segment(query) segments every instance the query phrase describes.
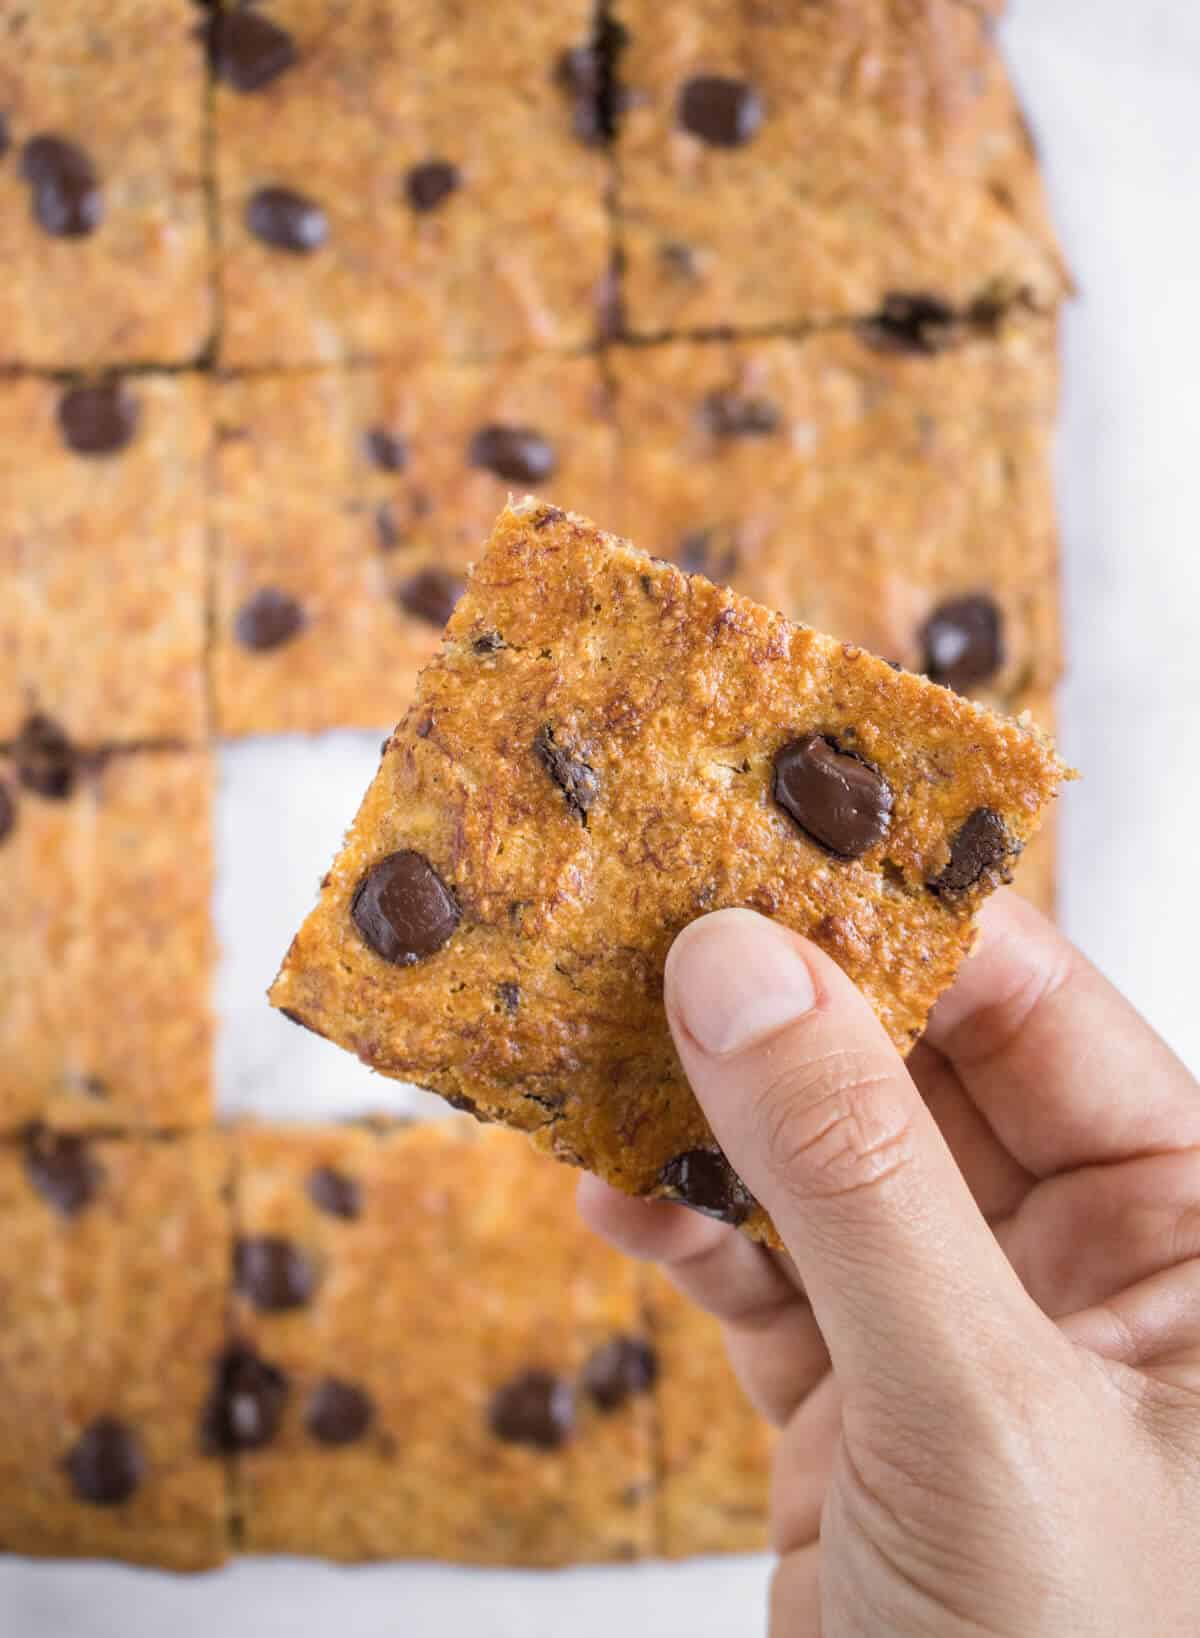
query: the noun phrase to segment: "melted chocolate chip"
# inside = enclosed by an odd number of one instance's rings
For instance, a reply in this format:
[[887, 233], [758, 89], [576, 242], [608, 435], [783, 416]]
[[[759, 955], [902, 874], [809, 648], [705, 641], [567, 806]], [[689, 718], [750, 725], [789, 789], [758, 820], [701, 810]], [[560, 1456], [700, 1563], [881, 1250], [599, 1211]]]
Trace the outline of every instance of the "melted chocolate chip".
[[464, 579], [437, 565], [429, 565], [395, 586], [394, 595], [397, 602], [406, 612], [437, 628], [443, 627], [450, 618], [465, 588]]
[[556, 470], [557, 458], [553, 444], [535, 429], [519, 425], [492, 423], [478, 430], [468, 446], [467, 459], [470, 465], [486, 469], [506, 481], [534, 484], [549, 478]]
[[726, 582], [737, 572], [738, 554], [727, 530], [704, 529], [687, 532], [679, 542], [676, 553], [679, 566], [689, 573], [700, 573], [717, 582]]
[[599, 794], [600, 782], [595, 770], [569, 747], [556, 741], [555, 730], [547, 724], [541, 728], [535, 738], [533, 748], [537, 757], [562, 793], [569, 811], [584, 823]]
[[133, 1430], [115, 1418], [101, 1417], [88, 1426], [67, 1455], [65, 1465], [73, 1490], [80, 1500], [99, 1506], [114, 1506], [125, 1502], [138, 1490], [145, 1473], [145, 1463], [140, 1444]]
[[686, 82], [681, 91], [678, 104], [678, 118], [681, 126], [711, 146], [731, 148], [747, 144], [757, 133], [764, 119], [764, 107], [758, 93], [747, 83], [726, 76], [697, 76]]
[[261, 1311], [278, 1312], [307, 1306], [317, 1283], [315, 1269], [305, 1253], [292, 1242], [282, 1236], [265, 1235], [239, 1238], [234, 1247], [234, 1277], [237, 1288]]
[[512, 981], [503, 981], [497, 985], [496, 992], [498, 1001], [505, 1011], [511, 1015], [516, 1014], [519, 1008], [521, 999], [521, 993], [519, 985]]
[[669, 1160], [659, 1173], [659, 1186], [672, 1198], [696, 1211], [736, 1226], [744, 1222], [755, 1205], [754, 1200], [721, 1151], [695, 1148]]
[[863, 338], [878, 349], [929, 356], [945, 350], [957, 340], [960, 327], [953, 309], [942, 299], [926, 293], [907, 294], [893, 293], [886, 296], [881, 310], [860, 327]]
[[293, 39], [287, 31], [258, 12], [249, 8], [215, 14], [211, 20], [208, 31], [209, 56], [215, 75], [239, 92], [247, 93], [259, 90], [277, 78], [295, 63], [297, 55]]
[[594, 1350], [584, 1365], [581, 1381], [584, 1389], [599, 1409], [609, 1412], [617, 1409], [632, 1396], [650, 1391], [658, 1376], [658, 1360], [654, 1349], [644, 1340], [627, 1336], [618, 1336]]
[[575, 1409], [573, 1392], [570, 1384], [544, 1370], [532, 1369], [521, 1373], [494, 1393], [488, 1412], [490, 1430], [500, 1439], [545, 1450], [557, 1449], [566, 1442], [573, 1430]]
[[408, 172], [405, 183], [408, 200], [414, 210], [422, 213], [434, 210], [461, 186], [461, 173], [455, 165], [443, 160], [431, 160], [415, 167]]
[[306, 617], [299, 603], [288, 594], [269, 587], [256, 592], [237, 612], [234, 623], [234, 635], [240, 644], [251, 651], [264, 652], [280, 647], [298, 634], [306, 623]]
[[74, 1217], [94, 1199], [103, 1179], [103, 1172], [91, 1153], [87, 1140], [79, 1136], [52, 1133], [39, 1124], [26, 1130], [24, 1146], [24, 1164], [30, 1184], [41, 1197], [64, 1217]]
[[352, 920], [366, 944], [382, 958], [397, 965], [408, 966], [437, 952], [452, 937], [462, 917], [453, 893], [427, 858], [414, 850], [403, 850], [385, 856], [368, 871], [356, 890], [350, 910]]
[[305, 1417], [305, 1426], [310, 1435], [319, 1442], [331, 1446], [340, 1446], [356, 1442], [366, 1433], [373, 1419], [374, 1409], [370, 1396], [362, 1389], [350, 1383], [334, 1378], [326, 1378], [317, 1385], [308, 1404]]
[[328, 221], [322, 208], [304, 194], [283, 186], [271, 185], [258, 190], [247, 203], [245, 219], [248, 230], [263, 242], [275, 248], [296, 254], [309, 254], [320, 248], [328, 239]]
[[497, 632], [485, 632], [473, 640], [472, 645], [473, 651], [479, 655], [488, 655], [503, 649], [506, 645], [501, 634]]
[[16, 802], [8, 782], [0, 781], [0, 845], [7, 841], [14, 831], [16, 822]]
[[893, 803], [893, 790], [875, 767], [857, 755], [842, 750], [833, 739], [813, 733], [783, 746], [775, 753], [772, 794], [777, 804], [815, 841], [839, 858], [856, 859], [883, 839], [889, 828]]
[[987, 876], [995, 874], [1001, 882], [1011, 880], [1011, 866], [1021, 847], [1008, 831], [1001, 816], [990, 808], [981, 807], [971, 813], [951, 842], [949, 862], [939, 876], [927, 884], [936, 895], [951, 897], [969, 890]]
[[140, 406], [118, 381], [105, 382], [71, 388], [62, 395], [57, 406], [57, 419], [64, 444], [76, 453], [92, 456], [109, 455], [123, 450], [134, 437], [139, 422]]
[[39, 796], [51, 800], [68, 800], [72, 794], [81, 768], [82, 760], [59, 725], [44, 715], [36, 713], [24, 721], [14, 748], [17, 775], [20, 783]]
[[248, 1346], [235, 1342], [220, 1356], [215, 1365], [213, 1386], [201, 1418], [201, 1441], [207, 1450], [224, 1453], [264, 1447], [273, 1439], [281, 1422], [289, 1391], [287, 1379], [283, 1372], [264, 1361]]
[[361, 1213], [361, 1187], [357, 1180], [331, 1167], [321, 1167], [313, 1170], [309, 1175], [306, 1186], [309, 1198], [318, 1208], [334, 1216], [347, 1220], [357, 1220]]
[[47, 234], [62, 237], [80, 237], [89, 235], [101, 224], [104, 212], [103, 198], [96, 172], [88, 155], [78, 144], [51, 134], [41, 134], [27, 142], [22, 152], [21, 173], [32, 189], [32, 206], [35, 219]]
[[977, 594], [951, 600], [939, 605], [924, 624], [921, 634], [924, 652], [923, 668], [930, 679], [961, 693], [995, 675], [1004, 665], [1005, 651], [1001, 611], [987, 595]]
[[710, 393], [703, 402], [700, 413], [703, 425], [713, 437], [722, 440], [738, 438], [767, 436], [779, 429], [780, 417], [777, 406], [768, 399], [739, 394], [731, 390], [718, 390]]
[[407, 463], [407, 446], [403, 438], [379, 424], [368, 429], [364, 437], [363, 445], [366, 455], [374, 466], [384, 471], [397, 472], [404, 470]]

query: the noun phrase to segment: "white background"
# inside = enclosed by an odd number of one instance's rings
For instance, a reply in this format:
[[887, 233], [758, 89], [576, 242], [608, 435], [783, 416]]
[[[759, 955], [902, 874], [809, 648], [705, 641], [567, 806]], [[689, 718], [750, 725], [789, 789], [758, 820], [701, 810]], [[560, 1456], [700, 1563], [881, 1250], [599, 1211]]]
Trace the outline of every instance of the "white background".
[[[1060, 455], [1062, 521], [1067, 574], [1071, 672], [1063, 696], [1063, 749], [1086, 778], [1065, 797], [1062, 912], [1069, 932], [1136, 1002], [1192, 1066], [1200, 1070], [1200, 998], [1190, 922], [1200, 906], [1195, 884], [1200, 766], [1200, 352], [1200, 6], [1188, 0], [1017, 0], [1003, 36], [1042, 148], [1059, 226], [1081, 290], [1066, 319], [1066, 388]], [[752, 1560], [533, 1575], [389, 1565], [349, 1571], [296, 1561], [252, 1561], [194, 1581], [95, 1565], [36, 1565], [0, 1560], [0, 1638], [310, 1638], [461, 1634], [477, 1638], [609, 1638], [624, 1631], [693, 1638], [761, 1632], [767, 1564]], [[325, 741], [243, 745], [223, 753], [218, 918], [226, 950], [218, 990], [223, 1022], [219, 1069], [224, 1112], [345, 1115], [356, 1108], [412, 1106], [421, 1097], [372, 1078], [349, 1058], [269, 1014], [260, 996], [378, 757], [378, 736], [336, 735]]]

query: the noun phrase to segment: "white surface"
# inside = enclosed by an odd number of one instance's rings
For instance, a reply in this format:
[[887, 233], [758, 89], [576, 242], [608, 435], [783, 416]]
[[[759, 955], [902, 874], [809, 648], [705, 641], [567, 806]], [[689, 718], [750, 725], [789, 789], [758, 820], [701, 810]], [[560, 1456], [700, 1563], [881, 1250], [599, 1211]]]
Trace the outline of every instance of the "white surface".
[[[1200, 1019], [1188, 918], [1198, 909], [1192, 848], [1200, 785], [1195, 709], [1200, 695], [1200, 247], [1200, 7], [1183, 0], [1016, 0], [1005, 40], [1042, 146], [1059, 225], [1082, 292], [1066, 318], [1067, 387], [1061, 445], [1061, 496], [1073, 665], [1063, 699], [1065, 750], [1087, 776], [1065, 799], [1064, 917], [1070, 931], [1193, 1065], [1200, 1069]], [[609, 1638], [623, 1632], [702, 1638], [762, 1631], [766, 1563], [746, 1560], [535, 1576], [386, 1566], [350, 1572], [291, 1561], [248, 1562], [194, 1582], [106, 1566], [0, 1564], [0, 1638], [326, 1638], [334, 1631], [353, 1638], [470, 1634], [472, 1638]], [[337, 735], [321, 742], [239, 746], [223, 756], [218, 914], [227, 949], [218, 992], [225, 1021], [219, 1063], [225, 1109], [300, 1115], [408, 1105], [420, 1095], [389, 1087], [326, 1044], [270, 1015], [260, 996], [378, 757], [378, 736]]]

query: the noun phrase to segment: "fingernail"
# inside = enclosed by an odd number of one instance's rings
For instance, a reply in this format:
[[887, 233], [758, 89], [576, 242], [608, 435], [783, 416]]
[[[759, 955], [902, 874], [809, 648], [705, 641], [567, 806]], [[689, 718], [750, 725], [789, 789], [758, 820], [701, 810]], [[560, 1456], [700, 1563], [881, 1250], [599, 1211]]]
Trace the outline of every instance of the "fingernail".
[[815, 991], [809, 968], [788, 933], [765, 918], [746, 910], [725, 910], [706, 917], [686, 928], [675, 941], [666, 964], [666, 987], [669, 1004], [695, 1043], [712, 1056], [735, 1054], [774, 1035], [814, 1007]]

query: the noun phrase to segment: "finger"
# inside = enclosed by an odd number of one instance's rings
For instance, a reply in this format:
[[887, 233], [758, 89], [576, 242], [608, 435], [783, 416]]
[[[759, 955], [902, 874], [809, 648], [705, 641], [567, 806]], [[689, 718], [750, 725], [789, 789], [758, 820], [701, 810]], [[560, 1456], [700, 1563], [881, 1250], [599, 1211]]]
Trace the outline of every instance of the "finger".
[[989, 1222], [1014, 1214], [1037, 1180], [1008, 1152], [964, 1088], [952, 1066], [925, 1041], [919, 1041], [909, 1055], [905, 1063], [939, 1129], [982, 1214]]
[[841, 1433], [842, 1395], [832, 1371], [827, 1373], [792, 1417], [777, 1442], [773, 1453], [771, 1499], [772, 1547], [782, 1555], [817, 1538], [837, 1440]]
[[772, 1575], [769, 1598], [769, 1638], [822, 1638], [820, 1606], [820, 1546], [814, 1541], [807, 1545], [796, 1549], [780, 1560]]
[[980, 911], [982, 934], [976, 953], [966, 962], [954, 986], [935, 1006], [924, 1038], [949, 1060], [997, 1136], [1021, 1164], [1040, 1177], [1076, 1167], [1200, 1143], [1200, 1091], [1188, 1071], [1122, 996], [1040, 914], [1014, 894], [998, 892]]
[[1192, 1392], [1200, 1390], [1200, 1259], [1157, 1274], [1101, 1303], [1071, 1315], [1062, 1321], [1062, 1331], [1073, 1343], [1116, 1363], [1132, 1367], [1162, 1366], [1176, 1360], [1187, 1365], [1187, 1379]]
[[993, 1367], [999, 1350], [1027, 1352], [1034, 1333], [1054, 1331], [1031, 1303], [981, 1216], [913, 1082], [867, 1002], [841, 970], [815, 946], [749, 910], [726, 910], [691, 923], [676, 939], [666, 963], [665, 992], [669, 1021], [686, 1073], [726, 1155], [770, 1214], [799, 1271], [835, 1366], [851, 1394], [857, 1387], [892, 1405], [960, 1395]]

